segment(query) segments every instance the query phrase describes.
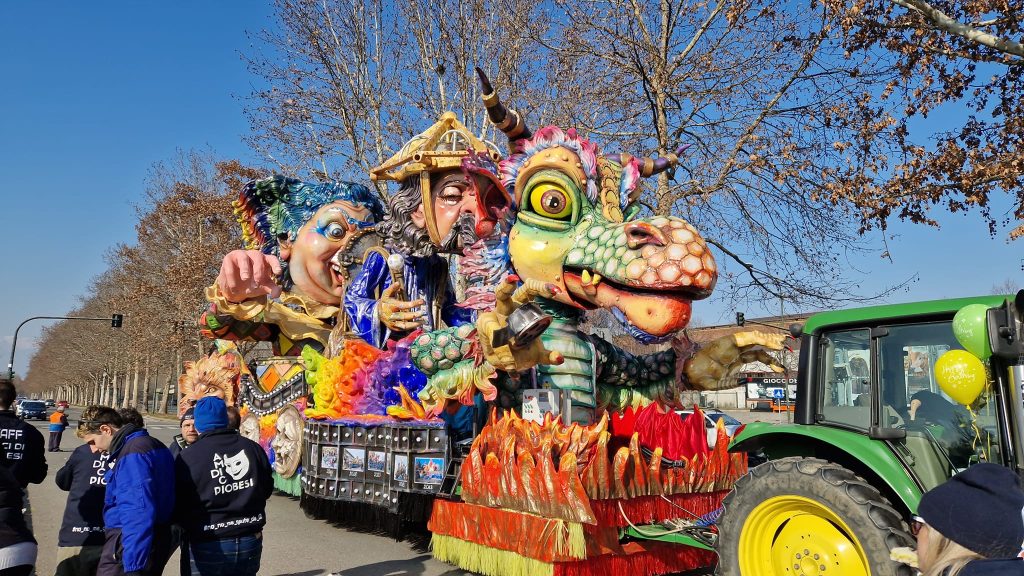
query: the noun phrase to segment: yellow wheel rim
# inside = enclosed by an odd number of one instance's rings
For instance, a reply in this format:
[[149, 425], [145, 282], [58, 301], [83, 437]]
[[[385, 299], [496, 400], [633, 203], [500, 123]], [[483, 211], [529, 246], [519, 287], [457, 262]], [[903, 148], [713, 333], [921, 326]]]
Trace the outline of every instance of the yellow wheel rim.
[[849, 526], [826, 505], [811, 499], [793, 495], [772, 497], [758, 505], [747, 518], [740, 533], [738, 551], [740, 572], [745, 576], [773, 575], [786, 576], [870, 576], [870, 570], [866, 555]]

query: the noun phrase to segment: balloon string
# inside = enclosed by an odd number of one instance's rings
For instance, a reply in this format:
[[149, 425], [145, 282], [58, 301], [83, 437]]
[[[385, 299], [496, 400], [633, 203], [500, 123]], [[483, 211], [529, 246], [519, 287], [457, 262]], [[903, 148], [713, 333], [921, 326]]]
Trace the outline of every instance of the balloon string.
[[[974, 433], [974, 437], [972, 443], [972, 451], [976, 451], [977, 445], [981, 438], [981, 434], [977, 424], [977, 415], [974, 411], [971, 406], [965, 406], [971, 417], [971, 427]], [[986, 460], [988, 456], [986, 453]]]
[[[985, 407], [989, 407], [988, 403], [992, 396], [993, 371], [990, 363], [987, 359], [983, 361], [983, 365], [985, 372], [985, 386], [982, 394], [985, 399]], [[966, 406], [972, 419], [972, 426], [975, 436], [972, 447], [972, 451], [976, 451], [976, 447], [977, 443], [981, 438], [980, 430], [977, 424], [977, 415], [970, 406]], [[990, 461], [991, 453], [991, 435], [987, 435], [985, 441], [985, 452], [984, 450], [985, 461]]]

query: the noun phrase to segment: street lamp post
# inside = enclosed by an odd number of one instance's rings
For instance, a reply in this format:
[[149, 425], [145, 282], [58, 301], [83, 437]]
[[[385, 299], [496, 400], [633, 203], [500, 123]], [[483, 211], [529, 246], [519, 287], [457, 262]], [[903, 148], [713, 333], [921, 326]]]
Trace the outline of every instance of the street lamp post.
[[64, 317], [38, 316], [29, 318], [21, 322], [16, 329], [12, 342], [12, 346], [8, 368], [8, 378], [13, 382], [14, 374], [14, 361], [18, 334], [21, 328], [30, 321], [42, 319], [49, 320], [75, 320], [98, 321], [109, 321], [112, 328], [121, 328], [123, 323], [123, 315], [115, 313], [110, 317]]

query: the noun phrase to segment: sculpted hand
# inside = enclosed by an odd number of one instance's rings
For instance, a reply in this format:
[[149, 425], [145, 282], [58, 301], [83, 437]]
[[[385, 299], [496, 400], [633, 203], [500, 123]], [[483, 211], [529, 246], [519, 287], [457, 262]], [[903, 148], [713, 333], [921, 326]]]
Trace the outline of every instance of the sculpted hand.
[[233, 250], [224, 257], [216, 283], [219, 290], [229, 301], [237, 303], [266, 295], [275, 298], [281, 295], [282, 289], [277, 283], [274, 278], [283, 272], [277, 257], [254, 250]]
[[411, 302], [395, 298], [396, 293], [401, 289], [401, 284], [392, 284], [384, 290], [378, 304], [377, 311], [379, 319], [389, 330], [401, 332], [410, 331], [420, 327], [426, 321], [426, 314], [423, 308], [424, 300], [418, 299]]
[[539, 337], [523, 347], [516, 347], [506, 344], [495, 347], [492, 343], [494, 334], [507, 326], [507, 318], [511, 313], [537, 296], [552, 297], [556, 289], [553, 285], [534, 280], [527, 280], [519, 289], [514, 288], [519, 278], [512, 276], [495, 290], [496, 304], [494, 311], [480, 313], [476, 325], [485, 359], [498, 370], [513, 373], [524, 371], [539, 364], [560, 364], [565, 360], [560, 353], [546, 350]]
[[759, 361], [769, 366], [775, 372], [780, 373], [786, 371], [766, 350], [782, 350], [786, 334], [772, 334], [756, 331], [746, 331], [718, 338], [700, 350], [685, 362], [684, 371], [691, 389], [698, 390], [717, 390], [731, 388], [737, 386], [736, 376], [744, 364]]

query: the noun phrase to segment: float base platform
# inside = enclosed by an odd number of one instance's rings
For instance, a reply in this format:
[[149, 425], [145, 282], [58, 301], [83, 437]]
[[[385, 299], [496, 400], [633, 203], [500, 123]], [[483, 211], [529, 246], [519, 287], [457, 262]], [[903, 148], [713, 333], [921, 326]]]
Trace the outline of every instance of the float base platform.
[[716, 561], [715, 553], [709, 551], [680, 545], [652, 541], [623, 543], [623, 553], [600, 555], [584, 559], [554, 562], [546, 562], [525, 557], [514, 552], [487, 547], [457, 538], [434, 534], [431, 540], [431, 547], [434, 557], [465, 570], [487, 576], [648, 576], [672, 574], [713, 566]]
[[620, 541], [620, 529], [613, 524], [583, 524], [517, 511], [437, 499], [430, 522], [432, 552], [437, 559], [485, 576], [650, 576], [679, 573], [715, 565], [716, 557], [713, 551], [669, 541], [643, 540]]
[[303, 493], [300, 502], [300, 506], [308, 517], [327, 521], [350, 530], [388, 536], [397, 540], [404, 540], [423, 545], [428, 541], [427, 521], [434, 496], [417, 494], [404, 494], [400, 497], [397, 509], [393, 510], [371, 503], [320, 498]]

